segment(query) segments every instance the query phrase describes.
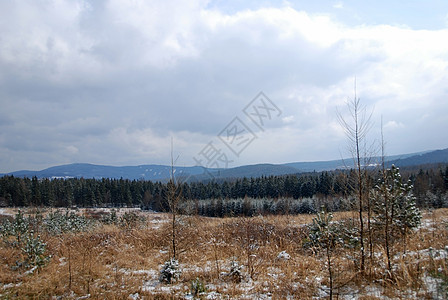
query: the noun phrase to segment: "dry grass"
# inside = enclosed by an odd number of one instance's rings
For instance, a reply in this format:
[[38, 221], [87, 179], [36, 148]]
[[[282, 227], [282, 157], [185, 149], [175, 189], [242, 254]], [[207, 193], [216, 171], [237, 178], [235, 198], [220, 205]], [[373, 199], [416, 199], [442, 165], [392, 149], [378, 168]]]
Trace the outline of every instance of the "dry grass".
[[[178, 237], [179, 261], [183, 272], [179, 281], [173, 284], [163, 284], [158, 281], [159, 272], [163, 263], [170, 258], [170, 236], [169, 215], [147, 213], [145, 227], [125, 228], [113, 225], [98, 226], [93, 231], [75, 234], [69, 233], [58, 236], [43, 234], [51, 260], [44, 268], [26, 276], [23, 269], [13, 270], [13, 266], [21, 254], [19, 250], [2, 242], [0, 248], [0, 298], [14, 298], [47, 299], [53, 296], [60, 296], [65, 299], [76, 299], [84, 296], [96, 299], [173, 299], [183, 298], [190, 293], [191, 282], [198, 278], [207, 286], [207, 294], [203, 296], [212, 299], [244, 298], [301, 299], [325, 298], [327, 294], [328, 278], [324, 257], [303, 247], [308, 232], [305, 225], [312, 221], [313, 215], [283, 216], [269, 216], [249, 218], [230, 218], [180, 217]], [[358, 251], [344, 248], [337, 249], [333, 258], [335, 293], [339, 298], [380, 299], [387, 297], [394, 299], [421, 299], [446, 298], [448, 277], [446, 247], [448, 243], [448, 209], [441, 209], [424, 215], [424, 225], [404, 243], [393, 244], [394, 262], [394, 274], [388, 274], [383, 248], [376, 246], [374, 260], [364, 275], [360, 274], [357, 267]], [[233, 282], [225, 273], [229, 272], [232, 259], [238, 261], [243, 266], [243, 277], [241, 282]], [[335, 213], [335, 220], [351, 218], [353, 213]], [[289, 260], [282, 260], [277, 257], [281, 251], [285, 251], [291, 256]], [[89, 211], [84, 214], [95, 215], [95, 212]]]

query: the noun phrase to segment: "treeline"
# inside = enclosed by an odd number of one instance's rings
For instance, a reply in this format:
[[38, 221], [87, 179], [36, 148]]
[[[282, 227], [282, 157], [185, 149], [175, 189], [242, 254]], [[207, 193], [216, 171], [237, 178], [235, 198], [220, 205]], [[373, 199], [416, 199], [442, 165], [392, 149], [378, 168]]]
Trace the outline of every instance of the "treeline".
[[353, 197], [344, 198], [340, 197], [324, 198], [319, 198], [315, 197], [298, 199], [288, 198], [249, 198], [249, 197], [233, 199], [216, 199], [194, 200], [187, 200], [180, 204], [178, 209], [180, 213], [185, 214], [201, 215], [211, 217], [245, 216], [268, 215], [310, 214], [316, 213], [323, 207], [328, 211], [345, 211], [353, 209], [354, 199]]
[[[22, 178], [10, 176], [0, 177], [0, 206], [17, 206], [92, 207], [107, 206], [111, 207], [130, 206], [137, 206], [158, 211], [166, 211], [168, 208], [165, 200], [166, 184], [161, 182], [155, 182], [139, 180], [113, 179], [87, 179], [81, 178], [55, 179]], [[326, 202], [335, 201], [348, 198], [351, 192], [351, 186], [356, 174], [351, 171], [334, 171], [282, 176], [267, 176], [256, 178], [246, 178], [223, 181], [218, 183], [214, 181], [202, 182], [182, 183], [182, 189], [183, 199], [197, 201], [214, 199], [218, 200], [243, 199], [313, 199]], [[413, 186], [413, 191], [417, 199], [417, 205], [421, 207], [443, 207], [447, 201], [448, 181], [448, 166], [414, 170], [408, 169], [401, 173], [404, 179], [410, 179]], [[370, 176], [373, 188], [375, 172], [371, 172]]]

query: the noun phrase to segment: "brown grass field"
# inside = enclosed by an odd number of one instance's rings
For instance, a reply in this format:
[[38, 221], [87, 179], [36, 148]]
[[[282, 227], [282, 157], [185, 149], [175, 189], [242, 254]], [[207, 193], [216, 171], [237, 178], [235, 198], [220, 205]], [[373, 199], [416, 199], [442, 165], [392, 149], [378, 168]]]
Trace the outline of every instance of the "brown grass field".
[[[137, 212], [145, 219], [129, 226], [98, 225], [84, 232], [55, 235], [42, 231], [39, 236], [47, 244], [46, 253], [51, 257], [46, 265], [31, 272], [28, 268], [13, 268], [23, 254], [20, 248], [13, 247], [6, 241], [0, 241], [0, 299], [194, 299], [323, 299], [328, 298], [328, 275], [325, 256], [320, 252], [304, 247], [308, 234], [306, 225], [312, 222], [313, 215], [275, 216], [261, 216], [250, 218], [211, 218], [192, 216], [178, 216], [176, 243], [179, 261], [182, 272], [179, 281], [169, 284], [159, 282], [159, 274], [163, 264], [171, 257], [171, 227], [169, 214]], [[401, 241], [393, 244], [393, 270], [391, 275], [387, 270], [385, 254], [380, 244], [376, 244], [372, 258], [368, 257], [365, 274], [359, 272], [359, 250], [341, 247], [333, 251], [334, 299], [446, 299], [448, 291], [448, 209], [440, 209], [424, 213], [421, 227], [410, 235], [405, 242]], [[237, 261], [243, 266], [241, 281], [227, 276], [232, 261]], [[196, 278], [207, 290], [193, 296], [192, 283]], [[354, 212], [335, 213], [335, 221], [357, 217]], [[90, 210], [77, 210], [79, 214], [94, 216], [109, 213]], [[1, 209], [0, 217], [6, 218], [16, 213], [15, 209]], [[289, 258], [278, 257], [282, 250], [289, 254]], [[29, 209], [24, 214], [36, 212]]]

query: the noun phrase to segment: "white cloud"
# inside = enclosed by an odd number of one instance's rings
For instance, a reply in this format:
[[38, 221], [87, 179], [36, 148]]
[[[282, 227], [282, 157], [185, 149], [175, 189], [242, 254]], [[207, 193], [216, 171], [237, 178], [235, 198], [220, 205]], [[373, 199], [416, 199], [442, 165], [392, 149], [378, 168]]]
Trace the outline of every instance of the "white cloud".
[[[283, 110], [283, 115], [247, 149], [247, 154], [237, 159], [234, 164], [339, 158], [339, 151], [345, 147], [344, 136], [336, 121], [336, 106], [343, 107], [346, 97], [353, 97], [353, 83], [356, 76], [359, 97], [370, 107], [375, 107], [374, 118], [377, 122], [371, 133], [379, 135], [379, 116], [384, 115], [392, 152], [408, 152], [443, 146], [441, 141], [448, 140], [447, 134], [439, 129], [447, 123], [448, 43], [448, 30], [413, 30], [409, 26], [381, 25], [350, 26], [328, 14], [318, 14], [298, 10], [286, 2], [280, 7], [241, 10], [233, 14], [207, 8], [207, 1], [114, 1], [94, 2], [60, 0], [51, 2], [24, 1], [0, 3], [2, 22], [0, 26], [0, 162], [4, 172], [22, 168], [39, 168], [64, 162], [83, 161], [112, 164], [166, 163], [169, 155], [170, 137], [174, 138], [185, 165], [193, 164], [192, 157], [220, 132], [261, 90]], [[422, 145], [416, 139], [424, 135], [426, 145]]]
[[292, 123], [294, 121], [295, 117], [292, 115], [287, 116], [282, 118], [283, 123], [288, 124], [288, 123]]
[[392, 130], [396, 129], [403, 128], [405, 127], [403, 123], [394, 121], [388, 121], [384, 126], [385, 129], [389, 129]]
[[338, 2], [334, 4], [333, 7], [333, 8], [337, 9], [341, 9], [345, 7], [344, 6], [343, 2]]

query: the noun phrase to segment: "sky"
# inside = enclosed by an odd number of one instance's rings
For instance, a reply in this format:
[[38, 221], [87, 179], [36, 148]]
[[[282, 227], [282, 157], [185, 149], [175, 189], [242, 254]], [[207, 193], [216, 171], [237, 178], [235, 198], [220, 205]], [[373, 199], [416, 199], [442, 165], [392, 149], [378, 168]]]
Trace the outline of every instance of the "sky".
[[51, 166], [73, 163], [87, 163], [118, 166], [152, 164], [170, 164], [172, 152], [177, 166], [233, 167], [247, 164], [329, 160], [350, 156], [348, 140], [337, 118], [338, 112], [349, 121], [351, 116], [345, 103], [356, 96], [371, 116], [372, 125], [364, 144], [377, 146], [381, 137], [381, 118], [387, 155], [448, 148], [448, 0], [413, 1], [284, 1], [196, 0], [182, 1], [104, 0], [96, 1], [66, 0], [25, 0], [21, 1], [0, 1], [0, 173], [22, 170], [40, 170]]

